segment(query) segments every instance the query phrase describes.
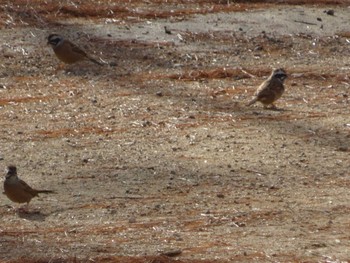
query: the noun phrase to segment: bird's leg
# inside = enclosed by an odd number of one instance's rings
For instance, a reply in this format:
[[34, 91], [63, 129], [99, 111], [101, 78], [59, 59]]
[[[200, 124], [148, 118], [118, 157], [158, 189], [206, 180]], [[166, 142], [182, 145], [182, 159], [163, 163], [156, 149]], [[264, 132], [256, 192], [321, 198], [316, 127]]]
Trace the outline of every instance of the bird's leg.
[[56, 67], [55, 69], [55, 73], [56, 73], [64, 69], [65, 69], [65, 65], [63, 63], [59, 63]]
[[28, 202], [23, 206], [18, 208], [17, 211], [20, 213], [29, 213], [29, 202]]
[[278, 111], [279, 110], [274, 104], [270, 104], [270, 107], [267, 106], [269, 105], [264, 105], [265, 107], [264, 108], [266, 109]]

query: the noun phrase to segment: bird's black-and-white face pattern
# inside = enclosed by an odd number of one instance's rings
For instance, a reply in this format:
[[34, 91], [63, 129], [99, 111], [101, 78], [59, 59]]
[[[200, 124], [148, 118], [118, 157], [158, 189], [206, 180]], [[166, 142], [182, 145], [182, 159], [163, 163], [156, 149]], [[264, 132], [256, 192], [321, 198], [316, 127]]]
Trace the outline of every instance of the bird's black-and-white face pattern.
[[7, 167], [7, 170], [6, 179], [10, 178], [17, 175], [17, 171], [16, 166], [11, 165]]
[[49, 43], [52, 47], [56, 47], [61, 44], [64, 40], [65, 39], [61, 36], [56, 34], [50, 34], [48, 37], [48, 45]]
[[287, 74], [285, 70], [281, 68], [277, 69], [275, 69], [272, 74], [272, 77], [275, 78], [279, 79], [282, 83], [287, 77]]

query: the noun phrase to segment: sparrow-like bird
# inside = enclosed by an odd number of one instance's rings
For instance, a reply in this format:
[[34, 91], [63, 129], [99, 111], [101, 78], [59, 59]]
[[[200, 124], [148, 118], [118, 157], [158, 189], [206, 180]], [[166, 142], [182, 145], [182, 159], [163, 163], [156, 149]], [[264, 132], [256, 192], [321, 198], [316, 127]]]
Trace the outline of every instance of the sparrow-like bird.
[[91, 57], [84, 51], [74, 44], [68, 40], [57, 34], [50, 34], [48, 37], [48, 42], [46, 43], [50, 44], [54, 52], [58, 58], [59, 59], [65, 63], [70, 64], [72, 64], [80, 61], [87, 60], [91, 61], [96, 64], [97, 64], [101, 66], [104, 65]]
[[17, 170], [15, 166], [11, 165], [8, 168], [5, 181], [4, 182], [4, 194], [12, 201], [18, 203], [27, 203], [27, 207], [32, 198], [38, 196], [39, 193], [54, 193], [54, 191], [48, 190], [37, 190], [32, 188], [26, 183], [17, 176]]
[[284, 81], [287, 77], [287, 74], [285, 70], [281, 68], [277, 69], [274, 69], [268, 79], [263, 82], [257, 89], [254, 95], [254, 98], [246, 105], [249, 106], [253, 104], [258, 101], [262, 103], [264, 106], [264, 108], [267, 108], [270, 104], [272, 109], [277, 107], [273, 104], [277, 99], [281, 97], [284, 92], [284, 84], [283, 86]]

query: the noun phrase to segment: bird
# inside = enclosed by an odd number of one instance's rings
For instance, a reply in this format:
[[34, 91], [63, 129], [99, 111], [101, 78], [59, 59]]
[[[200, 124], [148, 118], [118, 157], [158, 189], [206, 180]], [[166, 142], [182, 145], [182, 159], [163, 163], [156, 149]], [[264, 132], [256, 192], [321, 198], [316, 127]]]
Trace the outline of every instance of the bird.
[[282, 68], [277, 68], [279, 69], [274, 69], [268, 79], [263, 82], [257, 89], [254, 95], [254, 97], [251, 101], [247, 103], [247, 107], [252, 105], [258, 101], [262, 103], [264, 106], [264, 108], [268, 108], [270, 104], [272, 109], [276, 109], [276, 107], [273, 103], [281, 97], [284, 92], [285, 89], [283, 84], [285, 79], [287, 78], [287, 74], [285, 70]]
[[103, 64], [91, 57], [84, 51], [80, 48], [71, 42], [60, 35], [56, 34], [50, 34], [47, 39], [48, 40], [47, 44], [50, 44], [54, 52], [58, 59], [67, 64], [72, 64], [80, 61], [87, 60], [88, 60], [98, 65], [102, 66]]
[[27, 183], [20, 179], [17, 175], [17, 170], [16, 166], [12, 165], [10, 165], [9, 167], [8, 165], [6, 177], [4, 183], [4, 194], [12, 201], [16, 203], [27, 203], [27, 208], [32, 198], [33, 198], [39, 195], [37, 194], [44, 193], [46, 194], [51, 193], [55, 193], [54, 191], [50, 190], [37, 190], [30, 187]]

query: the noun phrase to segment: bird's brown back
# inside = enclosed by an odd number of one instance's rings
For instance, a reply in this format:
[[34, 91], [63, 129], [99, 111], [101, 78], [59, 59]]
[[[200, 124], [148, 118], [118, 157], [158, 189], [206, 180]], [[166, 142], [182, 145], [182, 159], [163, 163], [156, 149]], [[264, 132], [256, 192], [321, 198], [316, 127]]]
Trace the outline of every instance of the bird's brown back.
[[68, 64], [71, 64], [85, 59], [89, 59], [86, 53], [78, 47], [72, 43], [68, 41], [63, 41], [63, 43], [55, 47], [54, 46], [54, 51], [57, 57], [62, 61]]
[[257, 101], [259, 101], [263, 103], [264, 104], [270, 104], [272, 103], [281, 97], [284, 91], [284, 86], [282, 82], [279, 79], [275, 78], [270, 78], [264, 82], [257, 90], [256, 93]]

